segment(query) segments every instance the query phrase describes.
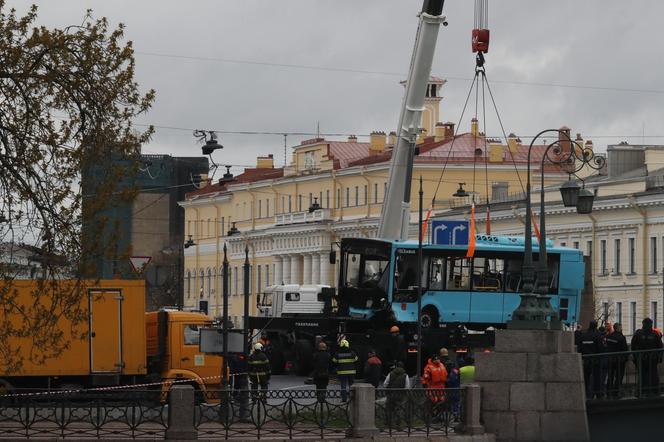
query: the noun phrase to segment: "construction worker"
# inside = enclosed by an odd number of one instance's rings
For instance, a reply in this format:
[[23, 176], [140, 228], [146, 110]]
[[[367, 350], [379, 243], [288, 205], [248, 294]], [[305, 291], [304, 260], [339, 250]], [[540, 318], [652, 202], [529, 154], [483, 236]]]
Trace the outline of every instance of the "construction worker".
[[375, 351], [370, 350], [367, 355], [367, 359], [365, 363], [364, 370], [364, 378], [365, 382], [372, 384], [376, 389], [380, 383], [380, 379], [382, 374], [382, 362], [377, 356]]
[[[625, 365], [627, 361], [627, 354], [620, 354], [608, 358], [608, 377], [607, 392], [610, 397], [618, 398], [620, 393], [623, 378], [625, 370]], [[628, 352], [628, 348], [625, 337], [622, 333], [622, 327], [620, 323], [615, 323], [613, 327], [614, 331], [606, 336], [606, 351], [610, 353]]]
[[324, 402], [325, 400], [327, 387], [329, 383], [330, 366], [331, 356], [327, 350], [327, 346], [325, 342], [321, 341], [318, 345], [318, 349], [313, 356], [313, 379], [317, 392], [317, 397], [319, 402]]
[[356, 373], [356, 364], [358, 360], [357, 354], [351, 349], [348, 340], [342, 339], [339, 344], [339, 347], [332, 360], [336, 367], [337, 376], [339, 380], [342, 399], [343, 402], [347, 402], [348, 398], [348, 394], [353, 383]]
[[447, 371], [443, 363], [441, 362], [438, 354], [434, 354], [428, 361], [423, 371], [422, 382], [427, 390], [427, 395], [432, 405], [444, 401], [444, 389], [447, 378]]
[[251, 384], [252, 396], [255, 400], [257, 397], [256, 393], [259, 387], [264, 394], [268, 387], [271, 370], [270, 362], [263, 350], [263, 345], [259, 342], [254, 345], [254, 350], [248, 360], [248, 367], [249, 377]]
[[399, 329], [398, 325], [393, 325], [390, 329], [391, 339], [392, 363], [399, 361], [405, 362], [406, 356], [406, 345], [405, 340]]
[[637, 352], [634, 355], [634, 361], [636, 366], [639, 371], [641, 390], [640, 394], [651, 395], [657, 395], [659, 386], [659, 377], [657, 367], [662, 358], [662, 353], [658, 351], [654, 352], [638, 352], [640, 350], [657, 350], [663, 348], [662, 338], [653, 329], [653, 321], [649, 318], [645, 318], [642, 322], [642, 328], [636, 331], [631, 342], [631, 350]]
[[386, 400], [386, 419], [389, 427], [400, 431], [402, 420], [406, 415], [406, 406], [407, 394], [404, 390], [410, 388], [410, 380], [404, 368], [403, 362], [398, 361], [384, 380], [383, 387], [387, 389]]

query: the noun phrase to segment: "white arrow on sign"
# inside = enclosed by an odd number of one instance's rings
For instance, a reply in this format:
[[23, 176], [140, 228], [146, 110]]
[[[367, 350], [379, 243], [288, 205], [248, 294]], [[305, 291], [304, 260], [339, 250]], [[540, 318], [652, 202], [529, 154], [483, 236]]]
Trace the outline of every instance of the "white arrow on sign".
[[443, 224], [436, 226], [434, 230], [433, 231], [433, 236], [435, 242], [438, 236], [438, 232], [441, 232], [447, 229], [447, 225]]
[[452, 245], [456, 245], [456, 235], [458, 231], [462, 231], [466, 229], [466, 226], [462, 224], [461, 225], [455, 226], [452, 230]]

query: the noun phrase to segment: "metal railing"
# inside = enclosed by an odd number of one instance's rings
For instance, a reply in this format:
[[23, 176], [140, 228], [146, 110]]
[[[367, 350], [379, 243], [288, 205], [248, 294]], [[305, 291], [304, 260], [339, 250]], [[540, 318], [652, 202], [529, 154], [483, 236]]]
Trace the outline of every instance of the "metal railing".
[[660, 372], [664, 355], [664, 348], [654, 350], [646, 350], [582, 355], [583, 363], [584, 378], [586, 385], [586, 400], [612, 400], [658, 396], [664, 392]]
[[28, 390], [16, 390], [10, 395], [0, 396], [0, 438], [117, 438], [146, 439], [164, 438], [168, 420], [164, 402], [164, 395], [159, 391], [133, 391], [55, 392], [39, 393]]
[[432, 435], [446, 435], [459, 431], [463, 426], [463, 414], [465, 398], [465, 389], [460, 388], [456, 389], [419, 389], [376, 389], [376, 425], [381, 433], [386, 433], [391, 436]]
[[291, 390], [270, 390], [254, 391], [246, 390], [224, 391], [208, 391], [206, 397], [208, 402], [196, 404], [195, 423], [199, 438], [210, 439], [249, 438], [260, 439], [310, 439], [343, 438], [351, 427], [349, 407], [353, 399], [351, 394], [347, 402], [342, 401], [341, 390], [306, 390], [295, 389]]

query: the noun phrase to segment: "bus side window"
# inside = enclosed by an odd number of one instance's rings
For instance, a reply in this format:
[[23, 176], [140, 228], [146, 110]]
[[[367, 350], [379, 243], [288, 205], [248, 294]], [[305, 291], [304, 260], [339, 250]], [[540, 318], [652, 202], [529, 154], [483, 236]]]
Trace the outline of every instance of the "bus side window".
[[448, 266], [447, 289], [450, 290], [465, 291], [470, 290], [470, 283], [471, 259], [450, 257], [448, 260]]
[[431, 258], [431, 269], [429, 274], [430, 278], [429, 283], [429, 290], [437, 290], [439, 291], [444, 289], [444, 266], [445, 260], [441, 258]]
[[517, 292], [521, 289], [522, 281], [522, 268], [523, 262], [519, 259], [509, 259], [505, 261], [505, 291], [512, 292]]
[[478, 257], [474, 259], [473, 272], [473, 290], [482, 291], [498, 291], [502, 290], [502, 277], [497, 270], [497, 258], [492, 258]]

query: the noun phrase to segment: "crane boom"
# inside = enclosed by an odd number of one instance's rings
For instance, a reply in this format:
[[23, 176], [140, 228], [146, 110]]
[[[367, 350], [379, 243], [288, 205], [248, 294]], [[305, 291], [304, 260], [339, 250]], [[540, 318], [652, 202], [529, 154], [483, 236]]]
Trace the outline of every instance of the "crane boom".
[[431, 70], [440, 23], [446, 25], [445, 18], [442, 14], [444, 0], [424, 0], [422, 11], [419, 16], [419, 23], [403, 100], [399, 121], [397, 142], [392, 154], [387, 188], [381, 215], [378, 237], [388, 239], [399, 239], [404, 240], [408, 238], [408, 227], [410, 219], [410, 200], [413, 163], [417, 136], [420, 128], [426, 90]]

